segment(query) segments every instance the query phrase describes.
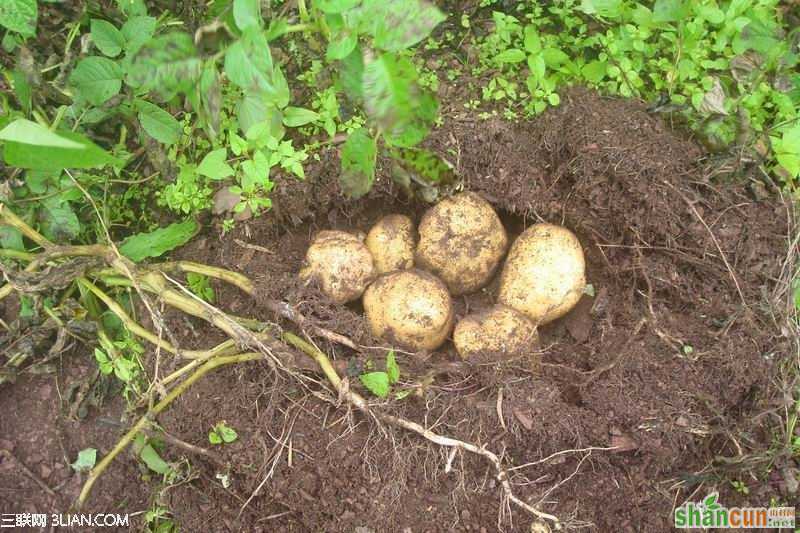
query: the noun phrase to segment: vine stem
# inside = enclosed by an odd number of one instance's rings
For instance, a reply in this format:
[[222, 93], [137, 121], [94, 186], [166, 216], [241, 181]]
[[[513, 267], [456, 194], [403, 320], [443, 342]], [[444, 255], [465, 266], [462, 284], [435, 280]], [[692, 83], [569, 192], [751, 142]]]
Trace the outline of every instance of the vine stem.
[[75, 504], [76, 509], [80, 509], [88, 497], [96, 481], [118, 455], [131, 443], [138, 433], [145, 429], [153, 422], [155, 417], [167, 407], [193, 384], [209, 372], [221, 366], [238, 363], [263, 359], [264, 354], [253, 352], [248, 352], [236, 355], [226, 356], [219, 356], [206, 362], [196, 370], [142, 416], [117, 443], [111, 451], [93, 468], [84, 484]]

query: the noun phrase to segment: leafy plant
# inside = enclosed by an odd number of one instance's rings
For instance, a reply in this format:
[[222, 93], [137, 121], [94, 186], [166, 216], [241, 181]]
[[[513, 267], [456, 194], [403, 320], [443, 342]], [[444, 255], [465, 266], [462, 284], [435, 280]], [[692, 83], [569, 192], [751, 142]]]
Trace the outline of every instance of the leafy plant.
[[363, 373], [359, 376], [361, 383], [371, 392], [380, 398], [384, 398], [388, 396], [391, 389], [391, 385], [397, 383], [400, 377], [400, 369], [397, 363], [394, 351], [390, 351], [387, 356], [386, 361], [385, 371], [378, 371]]
[[190, 290], [196, 295], [205, 301], [213, 304], [216, 300], [215, 292], [209, 281], [208, 277], [204, 275], [192, 272], [188, 272], [187, 275], [187, 283]]
[[76, 472], [84, 472], [92, 469], [96, 463], [97, 451], [95, 448], [87, 448], [80, 451], [79, 452], [75, 462], [70, 465]]
[[209, 433], [208, 437], [210, 444], [220, 445], [224, 443], [227, 444], [234, 442], [238, 439], [238, 434], [234, 429], [228, 426], [225, 421], [220, 421], [213, 427]]

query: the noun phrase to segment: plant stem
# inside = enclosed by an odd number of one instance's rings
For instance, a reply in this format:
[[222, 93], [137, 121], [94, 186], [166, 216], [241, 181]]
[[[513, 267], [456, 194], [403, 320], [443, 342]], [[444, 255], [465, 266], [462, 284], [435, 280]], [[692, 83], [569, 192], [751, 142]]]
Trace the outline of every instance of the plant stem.
[[253, 294], [254, 288], [251, 280], [243, 275], [232, 271], [217, 267], [210, 266], [190, 261], [176, 261], [157, 264], [152, 266], [152, 270], [170, 271], [175, 270], [179, 270], [185, 273], [190, 272], [221, 280], [238, 287], [248, 294]]
[[306, 4], [305, 0], [298, 0], [298, 9], [301, 21], [306, 24], [309, 20], [309, 15]]
[[89, 495], [95, 482], [119, 453], [123, 451], [133, 440], [139, 432], [146, 428], [154, 420], [155, 416], [161, 412], [192, 385], [210, 371], [224, 365], [263, 359], [264, 355], [254, 352], [249, 352], [230, 356], [222, 356], [209, 360], [171, 391], [160, 401], [144, 414], [117, 443], [114, 447], [92, 470], [83, 486], [75, 505], [78, 510], [82, 507]]
[[25, 236], [44, 248], [49, 248], [53, 246], [53, 243], [31, 227], [10, 210], [6, 204], [0, 202], [0, 219], [4, 224], [17, 229]]

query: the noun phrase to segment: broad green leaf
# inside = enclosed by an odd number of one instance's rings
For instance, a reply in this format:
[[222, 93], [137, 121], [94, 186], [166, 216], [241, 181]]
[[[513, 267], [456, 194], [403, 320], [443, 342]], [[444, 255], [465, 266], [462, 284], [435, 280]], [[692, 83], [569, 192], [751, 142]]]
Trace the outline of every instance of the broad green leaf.
[[525, 27], [524, 34], [524, 47], [527, 52], [531, 54], [535, 54], [541, 51], [541, 40], [539, 35], [538, 28], [534, 25], [530, 24]]
[[147, 15], [147, 9], [144, 0], [116, 0], [117, 5], [122, 13], [129, 17], [140, 16]]
[[524, 61], [526, 58], [526, 54], [522, 50], [516, 49], [507, 49], [494, 57], [494, 60], [498, 63], [518, 63]]
[[657, 23], [672, 22], [678, 21], [682, 19], [687, 15], [688, 7], [684, 2], [684, 0], [656, 0], [653, 9], [653, 21]]
[[94, 348], [94, 355], [100, 371], [105, 375], [109, 375], [113, 370], [113, 366], [111, 361], [106, 353], [98, 348]]
[[620, 16], [622, 7], [622, 0], [582, 0], [581, 5], [579, 9], [585, 13], [591, 15], [597, 15], [604, 18], [615, 18]]
[[772, 21], [763, 21], [758, 19], [754, 19], [741, 29], [733, 39], [732, 46], [734, 53], [738, 54], [742, 54], [748, 50], [754, 50], [765, 56], [770, 57], [774, 54], [782, 51], [782, 42], [778, 35], [780, 31], [776, 24]]
[[369, 372], [371, 373], [366, 373], [359, 376], [362, 383], [367, 389], [375, 395], [381, 398], [384, 398], [388, 396], [390, 389], [390, 383], [388, 374], [385, 372]]
[[606, 62], [598, 60], [594, 60], [584, 65], [581, 70], [581, 73], [586, 80], [592, 83], [599, 83], [606, 76]]
[[80, 60], [70, 77], [70, 83], [77, 90], [78, 95], [93, 105], [99, 106], [120, 92], [122, 84], [123, 72], [121, 67], [115, 62], [107, 58], [96, 56], [91, 56]]
[[43, 201], [40, 213], [42, 233], [49, 239], [56, 242], [68, 242], [74, 239], [80, 234], [81, 226], [79, 220], [68, 202], [59, 197], [50, 197]]
[[126, 80], [129, 85], [142, 91], [157, 91], [163, 99], [167, 100], [175, 96], [178, 92], [185, 93], [191, 91], [199, 79], [202, 71], [202, 61], [198, 55], [192, 39], [187, 33], [175, 32], [152, 38], [141, 48], [134, 58], [131, 66], [128, 70]]
[[242, 32], [250, 28], [260, 28], [263, 23], [261, 12], [260, 0], [233, 0], [233, 14], [236, 25]]
[[365, 0], [362, 7], [363, 19], [367, 30], [373, 37], [373, 45], [380, 49], [391, 52], [399, 51], [414, 45], [430, 35], [433, 29], [447, 17], [433, 4], [424, 0]]
[[361, 102], [363, 98], [364, 60], [363, 53], [360, 46], [356, 45], [352, 52], [341, 61], [341, 68], [339, 73], [341, 86], [348, 98], [355, 103]]
[[227, 156], [227, 150], [225, 147], [209, 152], [203, 159], [197, 168], [196, 172], [211, 179], [218, 180], [234, 175], [234, 169], [226, 162]]
[[217, 433], [216, 428], [210, 431], [208, 437], [210, 443], [215, 445], [222, 444], [222, 440], [221, 436]]
[[152, 445], [148, 443], [143, 446], [140, 451], [139, 456], [148, 468], [153, 471], [160, 474], [168, 474], [171, 470], [170, 465], [161, 458]]
[[349, 55], [355, 48], [358, 42], [358, 36], [356, 32], [346, 30], [333, 35], [328, 44], [326, 52], [326, 59], [330, 61], [343, 59]]
[[169, 113], [158, 106], [143, 100], [136, 100], [135, 105], [138, 112], [138, 118], [143, 128], [151, 137], [160, 142], [167, 145], [173, 144], [179, 140], [183, 130], [181, 124]]
[[25, 35], [32, 35], [35, 33], [38, 15], [37, 0], [0, 0], [0, 25], [12, 31]]
[[136, 234], [126, 239], [119, 247], [119, 251], [134, 262], [139, 262], [146, 258], [158, 257], [186, 243], [194, 236], [198, 229], [197, 223], [192, 219], [179, 223], [174, 223], [166, 227], [160, 228], [150, 232]]
[[341, 161], [342, 173], [340, 179], [343, 192], [351, 198], [358, 198], [370, 191], [374, 180], [377, 151], [376, 141], [365, 128], [359, 128], [349, 135], [341, 150]]
[[126, 43], [125, 38], [120, 30], [115, 27], [114, 25], [107, 21], [99, 19], [92, 19], [90, 32], [92, 40], [100, 51], [107, 56], [114, 57], [120, 54]]
[[284, 133], [282, 122], [282, 116], [280, 112], [271, 101], [270, 96], [264, 93], [245, 93], [237, 106], [237, 116], [241, 130], [246, 136], [252, 128], [258, 124], [266, 122], [270, 125], [269, 129], [273, 136], [278, 139], [282, 138]]
[[387, 142], [395, 146], [408, 147], [416, 145], [424, 139], [436, 116], [437, 106], [436, 100], [416, 84], [417, 74], [415, 67], [409, 59], [391, 54], [384, 54], [366, 65], [363, 82], [365, 109], [368, 115], [379, 127], [384, 134]]
[[25, 251], [25, 248], [21, 232], [17, 229], [9, 226], [0, 226], [0, 248], [22, 251]]
[[289, 127], [298, 127], [312, 122], [319, 119], [319, 114], [314, 111], [305, 108], [293, 107], [290, 106], [283, 110], [283, 123]]
[[349, 10], [357, 6], [361, 3], [361, 0], [314, 0], [313, 5], [320, 10], [328, 14], [338, 14]]
[[119, 164], [118, 160], [80, 134], [65, 131], [54, 132], [34, 122], [24, 119], [17, 119], [0, 131], [0, 140], [5, 141], [3, 153], [6, 163], [10, 166], [30, 169], [56, 171], [65, 168], [89, 168], [109, 164]]
[[390, 383], [395, 383], [399, 380], [400, 376], [400, 368], [396, 361], [395, 351], [393, 350], [388, 353], [386, 361], [386, 372]]
[[97, 450], [94, 448], [87, 448], [80, 451], [75, 462], [71, 464], [72, 468], [77, 472], [89, 471], [93, 468], [96, 462], [97, 454]]
[[122, 26], [121, 32], [125, 40], [124, 47], [127, 53], [132, 55], [137, 53], [145, 43], [151, 39], [155, 31], [157, 22], [155, 17], [144, 16], [135, 16], [128, 19]]
[[273, 63], [268, 43], [263, 33], [257, 28], [251, 28], [244, 32], [241, 38], [230, 46], [225, 55], [224, 66], [225, 72], [230, 81], [246, 91], [274, 94], [275, 90], [273, 82]]

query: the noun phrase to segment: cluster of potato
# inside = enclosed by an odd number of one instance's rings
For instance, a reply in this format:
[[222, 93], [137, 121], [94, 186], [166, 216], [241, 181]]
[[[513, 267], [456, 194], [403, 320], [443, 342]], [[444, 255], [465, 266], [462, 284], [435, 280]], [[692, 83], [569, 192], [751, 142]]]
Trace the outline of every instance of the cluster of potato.
[[[509, 356], [518, 354], [538, 341], [537, 326], [551, 321], [567, 313], [579, 301], [585, 285], [585, 261], [579, 240], [567, 228], [549, 224], [537, 224], [524, 231], [508, 249], [509, 239], [500, 219], [489, 203], [475, 193], [465, 192], [443, 200], [427, 211], [419, 225], [417, 243], [413, 223], [407, 216], [394, 214], [383, 217], [366, 236], [339, 231], [321, 231], [315, 237], [307, 252], [306, 263], [300, 274], [303, 279], [316, 281], [327, 296], [337, 303], [345, 303], [362, 297], [366, 317], [374, 336], [413, 351], [437, 349], [452, 334], [456, 349], [463, 358], [481, 352]], [[508, 255], [501, 273], [498, 301], [494, 306], [463, 318], [454, 326], [452, 296], [475, 292], [490, 282], [507, 251]]]

